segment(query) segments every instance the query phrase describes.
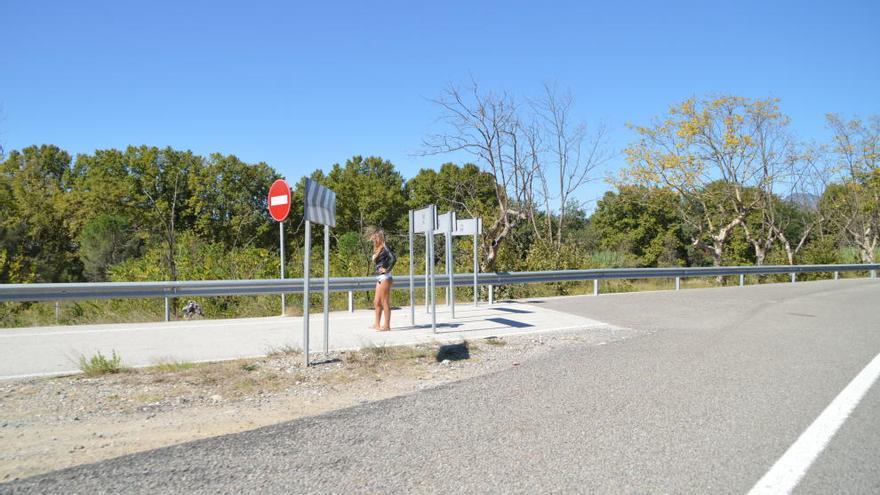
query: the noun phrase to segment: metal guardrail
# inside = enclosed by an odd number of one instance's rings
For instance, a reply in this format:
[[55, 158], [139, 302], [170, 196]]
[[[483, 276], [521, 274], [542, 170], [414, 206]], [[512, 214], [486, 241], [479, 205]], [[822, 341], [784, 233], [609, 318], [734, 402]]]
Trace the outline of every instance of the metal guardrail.
[[[0, 302], [51, 301], [95, 299], [138, 298], [167, 298], [258, 295], [303, 293], [303, 278], [293, 279], [231, 280], [147, 282], [8, 284], [0, 285]], [[853, 271], [869, 271], [874, 279], [880, 264], [833, 264], [829, 265], [787, 265], [672, 268], [638, 268], [484, 273], [478, 274], [478, 284], [484, 286], [581, 281], [594, 280], [594, 292], [598, 294], [598, 280], [618, 279], [675, 278], [677, 289], [681, 278], [691, 278], [740, 275], [741, 279], [746, 275], [791, 274], [793, 282], [797, 273], [835, 273]], [[330, 292], [353, 292], [374, 290], [376, 281], [374, 277], [330, 278]], [[456, 287], [469, 287], [473, 282], [473, 274], [461, 273], [454, 276]], [[398, 275], [395, 290], [408, 290], [408, 275]], [[323, 279], [311, 278], [310, 290], [319, 291], [323, 290]], [[447, 277], [439, 276], [435, 278], [435, 286], [442, 288], [449, 285]], [[417, 275], [414, 283], [418, 289], [424, 285], [424, 275]]]

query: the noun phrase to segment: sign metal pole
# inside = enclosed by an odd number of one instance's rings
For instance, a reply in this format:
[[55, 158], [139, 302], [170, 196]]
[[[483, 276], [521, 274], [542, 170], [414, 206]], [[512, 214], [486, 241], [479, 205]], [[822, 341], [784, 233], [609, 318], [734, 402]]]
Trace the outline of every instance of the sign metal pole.
[[[449, 247], [449, 234], [444, 232], [444, 239], [445, 263], [445, 274], [448, 277], [450, 269], [450, 263], [449, 258], [450, 254]], [[450, 287], [446, 286], [445, 295], [446, 305], [450, 307]]]
[[309, 304], [310, 300], [309, 296], [310, 282], [310, 250], [311, 222], [305, 219], [304, 262], [304, 271], [303, 278], [304, 282], [303, 301], [303, 347], [304, 363], [307, 368], [309, 365]]
[[481, 218], [477, 218], [476, 222], [477, 224], [477, 228], [473, 236], [473, 284], [474, 306], [477, 307], [479, 298], [478, 275], [479, 268], [478, 257], [478, 235], [481, 230], [481, 225], [482, 221]]
[[449, 285], [447, 294], [448, 296], [448, 302], [451, 313], [451, 318], [455, 319], [455, 297], [454, 274], [454, 263], [452, 235], [452, 231], [455, 227], [456, 223], [456, 215], [454, 211], [450, 213], [449, 220], [450, 224], [447, 228], [446, 240], [447, 260], [447, 270]]
[[[284, 223], [290, 212], [290, 187], [284, 179], [277, 179], [270, 185], [268, 193], [268, 210], [271, 217], [279, 223], [279, 241], [280, 263], [280, 279], [285, 279], [285, 250]], [[285, 316], [287, 312], [286, 301], [286, 295], [282, 288], [281, 295], [281, 315]]]
[[430, 279], [430, 286], [432, 310], [432, 333], [436, 334], [436, 299], [434, 277], [434, 268], [433, 264], [434, 254], [434, 230], [436, 227], [436, 206], [431, 205], [430, 224], [428, 231], [431, 234], [428, 236], [430, 257], [431, 263], [429, 263]]
[[323, 308], [324, 324], [324, 351], [325, 357], [329, 352], [329, 304], [330, 300], [329, 285], [329, 225], [324, 224], [324, 287], [323, 294], [324, 304]]
[[335, 225], [335, 213], [336, 195], [333, 191], [308, 178], [305, 178], [304, 217], [305, 228], [304, 253], [304, 272], [303, 279], [304, 283], [303, 314], [303, 350], [305, 365], [309, 366], [310, 350], [309, 340], [310, 280], [311, 242], [311, 224], [315, 223], [324, 226], [323, 315], [324, 338], [323, 345], [325, 355], [329, 353], [329, 306], [330, 302], [329, 291], [329, 228]]
[[411, 320], [411, 325], [415, 326], [415, 305], [414, 282], [414, 258], [413, 244], [414, 236], [414, 210], [409, 210], [409, 230], [408, 234], [409, 252], [409, 293]]
[[[279, 222], [280, 232], [280, 277], [282, 280], [285, 279], [285, 262], [284, 239], [284, 221]], [[281, 316], [286, 316], [286, 294], [282, 291], [281, 298]]]
[[426, 312], [431, 313], [430, 304], [429, 291], [430, 291], [429, 268], [430, 260], [432, 256], [431, 252], [429, 248], [431, 241], [429, 241], [429, 236], [433, 236], [433, 234], [426, 231], [425, 234], [425, 296]]

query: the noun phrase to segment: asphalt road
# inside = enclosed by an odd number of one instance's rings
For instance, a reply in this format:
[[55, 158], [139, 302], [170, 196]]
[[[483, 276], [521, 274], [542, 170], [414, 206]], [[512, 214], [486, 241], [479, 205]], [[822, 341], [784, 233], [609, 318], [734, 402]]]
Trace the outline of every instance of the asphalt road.
[[[247, 432], [170, 447], [0, 485], [0, 493], [143, 493], [466, 492], [521, 493], [552, 492], [623, 493], [747, 493], [838, 394], [880, 351], [880, 280], [852, 280], [544, 300], [540, 305], [643, 331], [642, 336], [601, 346], [578, 346], [555, 351], [504, 372], [453, 384], [402, 397]], [[880, 384], [875, 383], [806, 473], [794, 493], [880, 493]]]

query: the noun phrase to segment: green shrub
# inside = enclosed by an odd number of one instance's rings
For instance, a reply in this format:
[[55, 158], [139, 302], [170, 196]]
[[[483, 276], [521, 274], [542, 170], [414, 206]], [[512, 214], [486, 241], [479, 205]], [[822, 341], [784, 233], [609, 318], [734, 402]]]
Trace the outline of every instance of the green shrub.
[[118, 373], [123, 370], [121, 363], [121, 358], [114, 349], [109, 359], [99, 351], [88, 360], [83, 354], [79, 359], [79, 369], [87, 376], [92, 377], [107, 374], [113, 374]]

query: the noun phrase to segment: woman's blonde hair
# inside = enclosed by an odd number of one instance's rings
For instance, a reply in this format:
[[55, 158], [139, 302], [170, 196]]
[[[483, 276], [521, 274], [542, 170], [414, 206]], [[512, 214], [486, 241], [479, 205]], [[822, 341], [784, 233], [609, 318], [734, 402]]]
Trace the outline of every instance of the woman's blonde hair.
[[373, 254], [372, 258], [375, 260], [385, 245], [385, 235], [384, 231], [380, 229], [376, 229], [370, 236], [370, 239], [373, 243]]

